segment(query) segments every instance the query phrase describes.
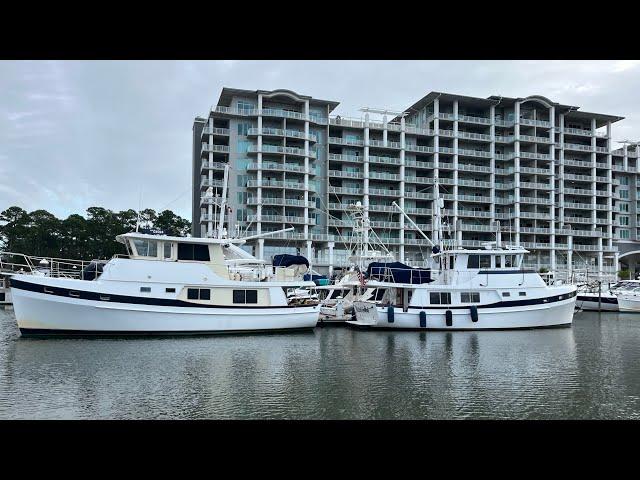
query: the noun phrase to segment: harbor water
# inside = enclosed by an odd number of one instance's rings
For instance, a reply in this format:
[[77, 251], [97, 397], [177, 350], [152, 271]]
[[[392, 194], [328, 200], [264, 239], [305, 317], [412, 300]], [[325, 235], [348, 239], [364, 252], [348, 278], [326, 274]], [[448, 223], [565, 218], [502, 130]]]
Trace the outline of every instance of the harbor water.
[[320, 327], [306, 333], [190, 337], [37, 339], [21, 338], [11, 310], [0, 310], [0, 419], [640, 419], [640, 315], [577, 312], [572, 328], [508, 331], [463, 332], [361, 331], [339, 326]]

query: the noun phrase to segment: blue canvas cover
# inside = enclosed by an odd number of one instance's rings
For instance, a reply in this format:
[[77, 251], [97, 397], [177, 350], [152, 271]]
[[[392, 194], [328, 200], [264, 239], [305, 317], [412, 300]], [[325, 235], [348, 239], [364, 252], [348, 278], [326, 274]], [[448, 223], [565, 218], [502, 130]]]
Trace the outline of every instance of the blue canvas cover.
[[380, 262], [372, 262], [367, 269], [367, 278], [374, 280], [378, 280], [391, 281], [397, 283], [406, 283], [417, 284], [428, 283], [432, 281], [429, 269], [414, 268], [399, 262], [390, 262], [386, 263]]
[[292, 265], [305, 265], [309, 268], [309, 263], [307, 259], [303, 256], [285, 254], [273, 255], [273, 267], [288, 267]]

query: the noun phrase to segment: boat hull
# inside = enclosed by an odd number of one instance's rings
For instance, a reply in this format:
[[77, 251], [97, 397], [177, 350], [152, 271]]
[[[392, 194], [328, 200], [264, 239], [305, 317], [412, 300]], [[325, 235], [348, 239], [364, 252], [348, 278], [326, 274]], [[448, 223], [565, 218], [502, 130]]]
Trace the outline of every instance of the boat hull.
[[163, 306], [139, 304], [113, 303], [58, 296], [12, 288], [15, 315], [19, 329], [23, 335], [72, 334], [103, 334], [108, 335], [139, 334], [155, 334], [162, 335], [276, 331], [296, 329], [310, 329], [316, 326], [319, 315], [319, 306], [255, 308], [238, 307], [204, 308]]
[[[478, 307], [478, 320], [474, 322], [469, 308], [456, 308], [450, 309], [451, 321], [448, 327], [446, 319], [447, 309], [418, 309], [412, 308], [405, 312], [400, 309], [394, 308], [391, 323], [388, 307], [375, 306], [371, 302], [367, 312], [364, 302], [355, 302], [356, 321], [346, 322], [352, 325], [361, 327], [395, 329], [444, 330], [493, 330], [568, 326], [572, 325], [576, 296], [555, 302], [524, 306], [489, 308]], [[420, 312], [425, 312], [424, 320], [424, 326], [421, 326]]]
[[576, 308], [578, 308], [587, 311], [613, 311], [615, 312], [619, 311], [618, 301], [616, 297], [603, 297], [599, 303], [597, 295], [577, 295]]
[[640, 313], [640, 297], [633, 295], [619, 295], [618, 298], [619, 311], [622, 313]]

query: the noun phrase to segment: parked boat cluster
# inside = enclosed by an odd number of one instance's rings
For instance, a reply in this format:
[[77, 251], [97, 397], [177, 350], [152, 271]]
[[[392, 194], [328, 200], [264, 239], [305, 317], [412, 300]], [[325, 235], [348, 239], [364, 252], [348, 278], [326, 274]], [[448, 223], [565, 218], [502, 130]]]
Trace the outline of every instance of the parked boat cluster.
[[[629, 311], [640, 311], [640, 281], [621, 282], [603, 291], [601, 285], [596, 293], [593, 285], [578, 286], [560, 281], [545, 281], [536, 271], [523, 268], [526, 249], [516, 245], [503, 245], [498, 231], [495, 242], [487, 242], [483, 248], [464, 249], [447, 239], [440, 213], [442, 206], [435, 183], [433, 240], [416, 227], [430, 249], [425, 268], [414, 268], [397, 262], [369, 225], [365, 210], [359, 203], [350, 210], [355, 226], [354, 249], [340, 275], [330, 280], [314, 272], [305, 257], [290, 255], [276, 255], [270, 263], [256, 258], [240, 247], [257, 236], [228, 239], [223, 221], [225, 208], [221, 208], [217, 234], [207, 238], [188, 238], [132, 232], [115, 237], [126, 247], [128, 255], [118, 255], [108, 261], [81, 263], [52, 259], [39, 259], [9, 252], [0, 252], [0, 270], [10, 264], [15, 271], [16, 258], [22, 258], [22, 268], [10, 277], [11, 292], [17, 323], [22, 335], [80, 334], [187, 334], [268, 331], [313, 328], [320, 322], [341, 322], [360, 328], [476, 330], [571, 326], [575, 308]], [[280, 232], [264, 232], [261, 236]]]

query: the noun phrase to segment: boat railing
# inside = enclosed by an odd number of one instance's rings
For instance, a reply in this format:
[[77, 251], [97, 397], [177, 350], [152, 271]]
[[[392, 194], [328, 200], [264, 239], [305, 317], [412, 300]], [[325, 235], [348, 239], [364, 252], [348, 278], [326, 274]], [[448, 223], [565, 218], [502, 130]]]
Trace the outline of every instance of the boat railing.
[[[15, 252], [4, 251], [0, 251], [0, 272], [10, 274], [24, 273], [25, 274], [36, 274], [54, 277], [74, 278], [78, 279], [83, 277], [82, 272], [92, 261], [67, 259], [51, 257], [33, 256]], [[96, 272], [96, 278], [99, 273]], [[93, 262], [100, 262], [96, 260]]]

